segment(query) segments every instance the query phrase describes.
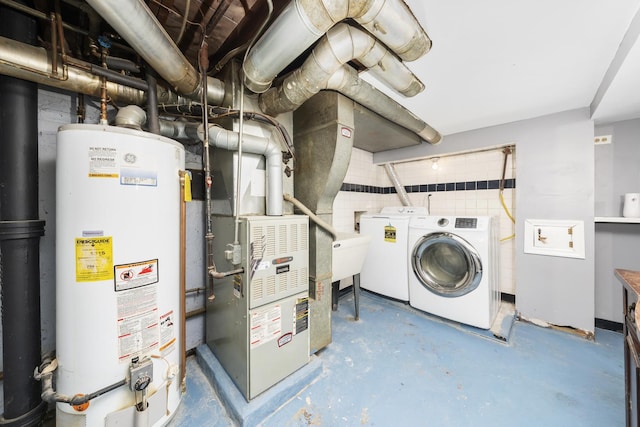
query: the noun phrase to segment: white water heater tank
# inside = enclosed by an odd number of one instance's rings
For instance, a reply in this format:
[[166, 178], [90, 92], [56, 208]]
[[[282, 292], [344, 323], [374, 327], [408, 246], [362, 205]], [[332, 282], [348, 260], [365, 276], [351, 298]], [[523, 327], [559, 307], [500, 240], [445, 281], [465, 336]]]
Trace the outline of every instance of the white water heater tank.
[[[137, 130], [99, 125], [75, 124], [62, 126], [57, 136], [56, 209], [56, 356], [58, 364], [56, 375], [56, 391], [64, 395], [89, 394], [113, 388], [89, 401], [88, 407], [73, 407], [66, 403], [57, 403], [56, 417], [58, 426], [125, 426], [129, 425], [162, 426], [172, 418], [181, 401], [180, 344], [180, 319], [182, 315], [180, 304], [180, 170], [184, 170], [184, 148], [174, 140]], [[135, 383], [145, 391], [135, 391]]]

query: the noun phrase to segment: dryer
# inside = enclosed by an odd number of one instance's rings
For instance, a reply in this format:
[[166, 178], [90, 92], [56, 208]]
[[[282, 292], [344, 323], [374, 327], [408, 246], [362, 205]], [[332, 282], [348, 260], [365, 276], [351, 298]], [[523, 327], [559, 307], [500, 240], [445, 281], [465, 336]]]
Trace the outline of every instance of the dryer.
[[498, 253], [497, 218], [486, 216], [460, 217], [450, 216], [419, 216], [412, 219], [409, 226], [409, 280], [410, 306], [446, 319], [489, 330], [495, 318], [499, 307], [498, 266], [499, 258]]
[[360, 217], [360, 235], [369, 235], [371, 239], [366, 257], [360, 275], [360, 287], [404, 302], [409, 302], [408, 273], [406, 267], [408, 256], [408, 238], [409, 222], [412, 217], [419, 215], [427, 215], [427, 209], [423, 207], [385, 207], [377, 214], [365, 214]]

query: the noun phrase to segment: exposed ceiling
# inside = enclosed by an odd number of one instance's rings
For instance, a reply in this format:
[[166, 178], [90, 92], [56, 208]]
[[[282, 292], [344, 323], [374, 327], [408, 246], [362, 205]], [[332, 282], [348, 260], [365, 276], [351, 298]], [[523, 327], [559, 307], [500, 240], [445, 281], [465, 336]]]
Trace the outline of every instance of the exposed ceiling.
[[[520, 2], [497, 0], [473, 1], [405, 0], [434, 42], [431, 52], [407, 66], [426, 84], [426, 91], [412, 98], [405, 98], [394, 93], [365, 72], [365, 78], [445, 135], [588, 106], [597, 124], [640, 117], [640, 0], [579, 0]], [[222, 53], [243, 41], [240, 35], [250, 36], [265, 10], [264, 1], [207, 0], [191, 2], [190, 17], [204, 16], [198, 10], [206, 10], [204, 21], [212, 31], [211, 50], [218, 60]], [[168, 16], [167, 27], [170, 33], [176, 28], [177, 17]], [[180, 10], [185, 0], [163, 1]], [[275, 1], [276, 14], [287, 1]], [[236, 20], [242, 27], [233, 27]]]
[[[585, 107], [591, 108], [592, 116], [597, 124], [640, 117], [640, 0], [541, 0], [533, 2], [515, 2], [511, 0], [487, 0], [480, 2], [472, 0], [405, 0], [434, 42], [431, 52], [407, 66], [426, 84], [426, 90], [413, 98], [404, 98], [379, 83], [365, 71], [362, 78], [372, 83], [445, 135]], [[267, 1], [261, 0], [145, 0], [168, 33], [195, 65], [203, 27], [209, 37], [210, 71], [225, 54], [251, 38], [266, 15]], [[63, 18], [80, 25], [82, 20], [69, 15], [70, 5], [82, 3], [77, 0], [63, 0]], [[275, 16], [289, 1], [274, 0]], [[184, 33], [180, 36], [185, 11], [188, 11]], [[46, 10], [48, 2], [40, 0], [35, 3]]]

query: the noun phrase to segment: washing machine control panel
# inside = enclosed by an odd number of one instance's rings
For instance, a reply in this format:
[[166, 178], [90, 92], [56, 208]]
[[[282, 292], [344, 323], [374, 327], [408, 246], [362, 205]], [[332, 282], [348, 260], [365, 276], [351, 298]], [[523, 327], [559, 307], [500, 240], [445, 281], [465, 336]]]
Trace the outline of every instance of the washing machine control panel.
[[477, 228], [477, 218], [456, 218], [455, 223], [455, 228], [473, 229]]
[[449, 223], [449, 220], [446, 218], [440, 218], [437, 222], [438, 226], [442, 227], [446, 227]]

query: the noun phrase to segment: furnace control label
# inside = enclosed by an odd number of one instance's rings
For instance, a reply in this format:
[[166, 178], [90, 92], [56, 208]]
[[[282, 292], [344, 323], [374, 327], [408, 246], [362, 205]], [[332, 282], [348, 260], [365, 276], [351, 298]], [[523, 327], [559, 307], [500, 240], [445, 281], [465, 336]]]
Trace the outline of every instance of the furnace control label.
[[112, 237], [95, 237], [75, 238], [75, 244], [76, 266], [76, 282], [93, 282], [113, 279], [113, 260]]
[[282, 314], [280, 305], [276, 305], [276, 306], [264, 309], [259, 309], [254, 311], [250, 314], [251, 318], [250, 333], [250, 345], [251, 349], [256, 348], [279, 337], [281, 335], [282, 327]]
[[293, 327], [294, 335], [298, 334], [308, 329], [309, 325], [309, 298], [301, 298], [298, 299], [294, 308], [294, 312]]
[[384, 227], [384, 241], [389, 242], [395, 243], [396, 241], [396, 231], [397, 229], [390, 224]]

